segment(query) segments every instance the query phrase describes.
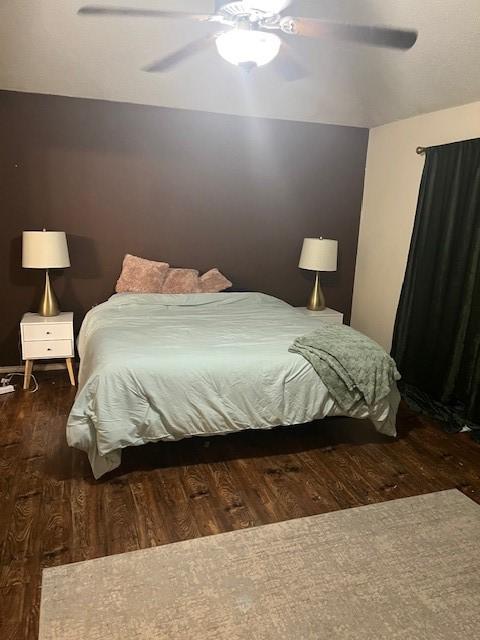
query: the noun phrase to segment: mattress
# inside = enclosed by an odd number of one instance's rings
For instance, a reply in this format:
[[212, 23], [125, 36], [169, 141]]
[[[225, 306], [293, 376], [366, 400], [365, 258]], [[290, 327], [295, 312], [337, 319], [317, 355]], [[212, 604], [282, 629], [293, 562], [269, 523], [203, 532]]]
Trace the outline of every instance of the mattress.
[[[230, 433], [246, 429], [263, 429], [277, 426], [302, 424], [326, 417], [343, 414], [310, 364], [301, 356], [287, 351], [295, 338], [318, 328], [319, 319], [305, 314], [276, 298], [258, 293], [218, 293], [214, 294], [117, 294], [87, 313], [77, 341], [81, 360], [78, 392], [67, 423], [67, 442], [88, 454], [93, 473], [96, 478], [120, 465], [122, 448], [151, 442]], [[372, 408], [358, 403], [347, 415], [357, 418], [370, 418], [378, 431], [394, 437], [399, 395], [395, 384], [388, 396]]]

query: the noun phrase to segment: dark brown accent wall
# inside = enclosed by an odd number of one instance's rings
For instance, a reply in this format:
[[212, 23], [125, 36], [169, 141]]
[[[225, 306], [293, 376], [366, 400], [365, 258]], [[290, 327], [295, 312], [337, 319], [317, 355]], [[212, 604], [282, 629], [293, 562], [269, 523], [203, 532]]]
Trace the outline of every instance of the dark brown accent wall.
[[75, 311], [77, 329], [86, 310], [111, 296], [125, 252], [170, 262], [173, 266], [194, 267], [204, 271], [217, 265], [237, 286], [272, 294], [298, 306], [304, 304], [312, 284], [312, 275], [296, 268], [303, 237], [321, 235], [339, 240], [339, 270], [322, 278], [329, 305], [344, 312], [349, 319], [368, 135], [366, 129], [231, 116], [100, 101], [0, 91], [0, 195], [1, 217], [0, 240], [0, 366], [19, 363], [18, 324], [23, 313], [36, 307], [42, 283], [42, 272], [21, 268], [21, 234], [23, 230], [65, 230], [68, 235], [72, 267], [54, 276], [54, 284], [63, 309]]

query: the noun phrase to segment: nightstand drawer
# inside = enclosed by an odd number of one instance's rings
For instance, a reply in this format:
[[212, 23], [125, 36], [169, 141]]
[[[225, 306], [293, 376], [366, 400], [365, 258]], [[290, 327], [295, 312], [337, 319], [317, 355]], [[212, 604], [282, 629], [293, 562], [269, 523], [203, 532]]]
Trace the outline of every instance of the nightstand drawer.
[[67, 340], [33, 341], [23, 341], [23, 359], [30, 360], [45, 358], [58, 358], [73, 357], [73, 343], [71, 339]]
[[67, 340], [72, 340], [72, 329], [71, 324], [60, 324], [46, 323], [44, 324], [24, 324], [22, 328], [24, 341], [38, 341]]

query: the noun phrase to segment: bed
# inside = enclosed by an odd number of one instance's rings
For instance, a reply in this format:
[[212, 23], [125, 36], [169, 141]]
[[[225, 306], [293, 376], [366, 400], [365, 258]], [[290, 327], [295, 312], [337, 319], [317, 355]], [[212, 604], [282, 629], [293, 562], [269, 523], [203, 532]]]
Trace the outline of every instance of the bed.
[[[329, 416], [343, 415], [312, 366], [303, 357], [288, 350], [295, 337], [318, 329], [318, 319], [309, 317], [279, 299], [259, 293], [174, 294], [115, 294], [106, 302], [92, 309], [85, 318], [78, 338], [78, 348], [81, 359], [78, 392], [67, 423], [67, 444], [87, 452], [95, 479], [121, 465], [121, 449], [151, 442], [178, 440], [186, 437], [225, 434], [247, 429], [265, 429], [283, 425], [299, 425]], [[395, 419], [399, 401], [397, 387], [393, 384], [390, 394], [372, 408], [359, 403], [347, 413], [353, 418], [370, 418], [378, 432], [395, 437]]]

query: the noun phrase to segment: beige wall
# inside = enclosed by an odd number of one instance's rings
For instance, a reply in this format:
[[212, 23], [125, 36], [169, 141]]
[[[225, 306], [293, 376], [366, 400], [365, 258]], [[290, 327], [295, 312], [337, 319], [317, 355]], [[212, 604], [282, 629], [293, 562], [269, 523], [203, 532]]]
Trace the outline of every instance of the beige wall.
[[432, 146], [462, 140], [480, 137], [480, 102], [432, 113], [374, 128], [370, 132], [355, 279], [351, 325], [373, 338], [385, 348], [390, 350], [396, 311], [404, 275], [415, 214], [418, 193], [425, 157], [416, 154], [416, 146]]

